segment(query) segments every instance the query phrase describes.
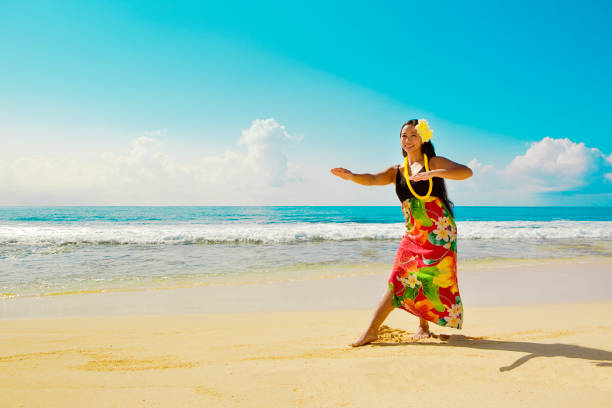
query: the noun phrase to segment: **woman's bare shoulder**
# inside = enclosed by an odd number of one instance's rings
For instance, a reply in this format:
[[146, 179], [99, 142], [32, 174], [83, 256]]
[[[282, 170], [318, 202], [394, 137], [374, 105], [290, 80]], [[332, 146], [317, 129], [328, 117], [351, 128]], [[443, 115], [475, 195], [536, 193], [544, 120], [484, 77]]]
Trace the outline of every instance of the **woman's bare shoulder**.
[[403, 170], [403, 165], [397, 164], [394, 165], [389, 168], [393, 169], [393, 183], [395, 186], [396, 182], [396, 177], [395, 177], [398, 171], [401, 173]]

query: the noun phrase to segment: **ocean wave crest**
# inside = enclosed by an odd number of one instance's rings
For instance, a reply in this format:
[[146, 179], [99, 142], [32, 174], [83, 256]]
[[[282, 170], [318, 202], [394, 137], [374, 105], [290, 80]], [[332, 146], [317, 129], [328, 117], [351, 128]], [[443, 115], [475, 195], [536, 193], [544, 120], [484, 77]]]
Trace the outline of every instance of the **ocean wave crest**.
[[[0, 245], [19, 244], [53, 244], [57, 245], [72, 244], [95, 244], [99, 245], [128, 244], [146, 245], [248, 243], [258, 244], [275, 243], [293, 243], [323, 241], [376, 240], [391, 240], [400, 239], [405, 232], [405, 225], [401, 223], [390, 224], [374, 223], [304, 223], [282, 224], [209, 224], [181, 223], [170, 224], [102, 223], [88, 223], [59, 225], [55, 224], [9, 223], [0, 225]], [[612, 240], [612, 221], [544, 221], [540, 222], [524, 221], [457, 221], [458, 239], [507, 239], [514, 240], [533, 239], [538, 240], [579, 238]]]

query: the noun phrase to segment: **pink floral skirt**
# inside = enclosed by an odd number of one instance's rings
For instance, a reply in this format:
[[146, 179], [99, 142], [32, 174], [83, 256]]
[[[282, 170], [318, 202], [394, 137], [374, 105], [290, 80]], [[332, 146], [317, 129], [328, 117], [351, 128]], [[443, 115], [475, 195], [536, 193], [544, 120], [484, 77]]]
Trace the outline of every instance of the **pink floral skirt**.
[[427, 199], [409, 198], [402, 203], [402, 208], [406, 221], [406, 233], [402, 238], [396, 256], [392, 272], [389, 279], [389, 287], [393, 295], [393, 306], [407, 311], [438, 325], [462, 329], [463, 309], [457, 281], [457, 254], [456, 243], [457, 229], [453, 218], [439, 197], [431, 196]]

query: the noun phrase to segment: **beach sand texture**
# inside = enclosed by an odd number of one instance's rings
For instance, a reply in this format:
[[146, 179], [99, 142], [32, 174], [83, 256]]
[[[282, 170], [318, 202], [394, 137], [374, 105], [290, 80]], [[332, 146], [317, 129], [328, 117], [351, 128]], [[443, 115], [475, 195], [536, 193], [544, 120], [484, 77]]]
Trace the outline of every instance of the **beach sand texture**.
[[[387, 407], [401, 405], [516, 407], [571, 406], [612, 407], [612, 301], [587, 303], [490, 306], [471, 306], [466, 301], [464, 329], [460, 331], [430, 325], [435, 334], [448, 336], [413, 342], [410, 337], [417, 327], [417, 318], [402, 310], [394, 310], [381, 328], [378, 342], [356, 348], [348, 346], [364, 329], [372, 314], [373, 308], [348, 309], [156, 314], [8, 319], [0, 320], [0, 407]], [[540, 284], [538, 276], [546, 278], [547, 273], [534, 273], [533, 284]], [[313, 283], [325, 288], [330, 280], [322, 279]], [[373, 306], [378, 299], [377, 295], [367, 301]]]

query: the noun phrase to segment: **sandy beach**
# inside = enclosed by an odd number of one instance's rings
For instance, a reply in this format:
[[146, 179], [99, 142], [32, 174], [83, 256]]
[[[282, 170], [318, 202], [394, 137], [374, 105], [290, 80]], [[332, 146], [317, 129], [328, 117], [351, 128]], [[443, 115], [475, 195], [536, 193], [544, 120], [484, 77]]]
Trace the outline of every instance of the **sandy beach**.
[[612, 90], [612, 0], [564, 4], [557, 2], [346, 2], [60, 1], [0, 0], [0, 327], [0, 408], [612, 408], [612, 126], [609, 101]]
[[278, 407], [356, 407], [413, 404], [465, 406], [586, 406], [607, 407], [612, 399], [612, 300], [609, 276], [611, 261], [535, 262], [524, 264], [485, 265], [461, 269], [460, 282], [465, 305], [464, 329], [460, 331], [431, 325], [436, 338], [415, 342], [410, 339], [418, 320], [403, 310], [394, 310], [379, 331], [379, 341], [356, 349], [348, 345], [364, 329], [386, 284], [385, 275], [254, 285], [196, 288], [158, 291], [70, 295], [25, 299], [3, 299], [0, 326], [0, 406], [5, 407]]

